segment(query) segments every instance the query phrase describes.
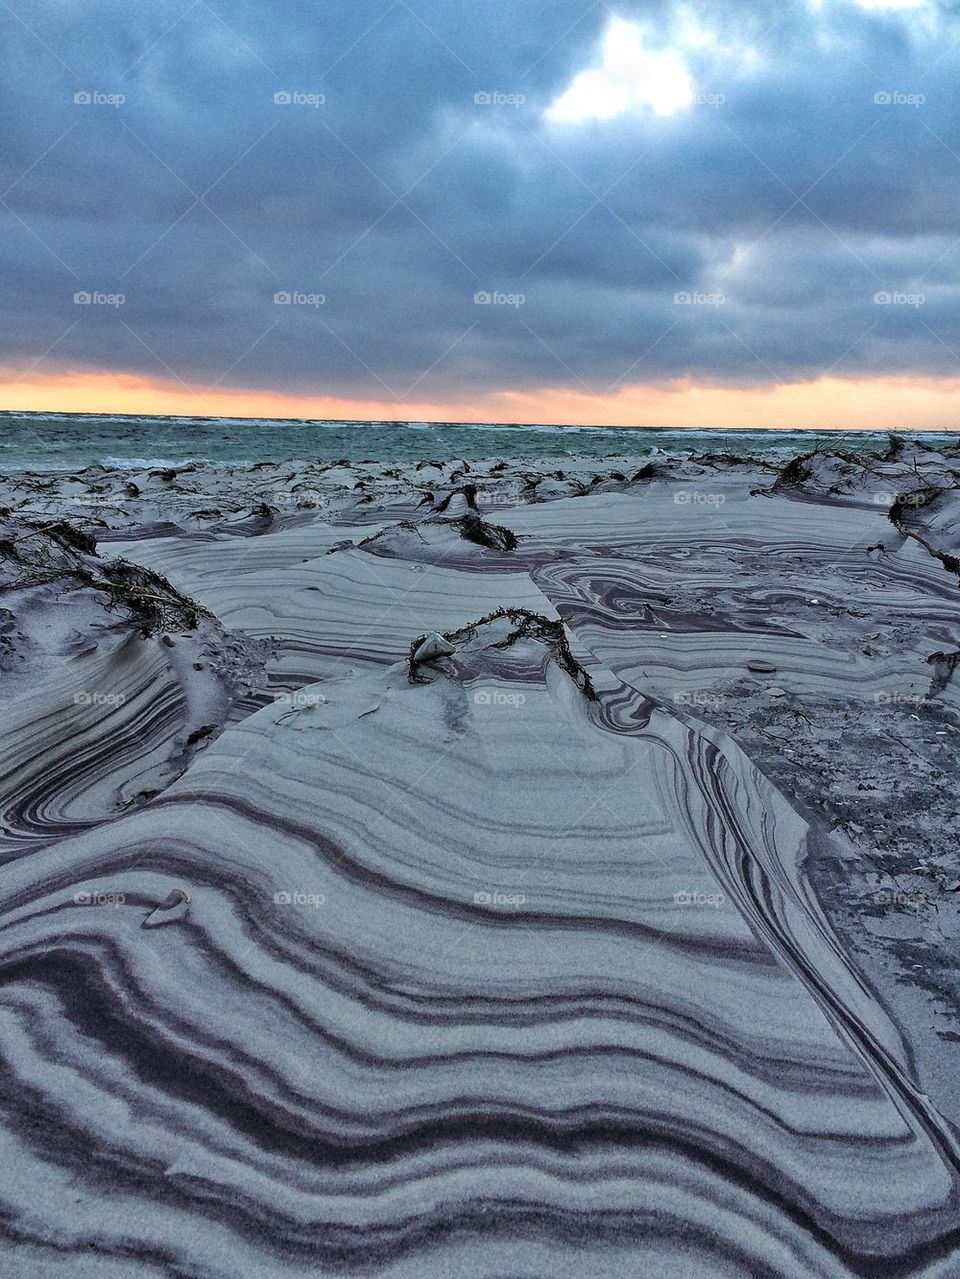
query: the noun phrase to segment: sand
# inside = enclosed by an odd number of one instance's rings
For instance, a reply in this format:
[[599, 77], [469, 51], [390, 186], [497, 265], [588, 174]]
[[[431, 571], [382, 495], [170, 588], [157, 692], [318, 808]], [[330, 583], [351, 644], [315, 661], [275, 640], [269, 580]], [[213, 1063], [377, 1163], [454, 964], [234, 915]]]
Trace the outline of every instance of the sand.
[[0, 498], [2, 831], [2, 1054], [3, 1273], [34, 1276], [643, 1276], [954, 1276], [960, 1272], [958, 747], [960, 458], [895, 440], [882, 460], [819, 453], [784, 465], [759, 456], [408, 464], [291, 463], [6, 476]]

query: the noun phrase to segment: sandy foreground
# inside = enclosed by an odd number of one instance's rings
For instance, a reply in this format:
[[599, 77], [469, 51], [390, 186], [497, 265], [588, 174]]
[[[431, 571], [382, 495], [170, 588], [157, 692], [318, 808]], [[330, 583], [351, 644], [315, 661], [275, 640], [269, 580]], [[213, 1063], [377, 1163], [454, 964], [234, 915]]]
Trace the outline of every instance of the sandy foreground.
[[960, 457], [894, 440], [882, 460], [817, 454], [790, 462], [726, 457], [545, 462], [296, 463], [5, 476], [0, 487], [0, 849], [0, 1059], [1, 1273], [37, 1277], [368, 1275], [452, 1279], [960, 1275], [960, 861], [957, 851], [960, 732]]

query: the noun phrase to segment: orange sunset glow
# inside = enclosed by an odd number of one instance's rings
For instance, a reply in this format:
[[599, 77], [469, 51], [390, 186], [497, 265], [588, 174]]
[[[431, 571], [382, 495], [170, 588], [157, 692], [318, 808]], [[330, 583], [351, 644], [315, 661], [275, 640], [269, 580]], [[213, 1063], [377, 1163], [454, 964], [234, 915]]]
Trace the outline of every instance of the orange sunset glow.
[[316, 419], [543, 422], [566, 425], [768, 427], [795, 429], [955, 430], [960, 378], [929, 380], [906, 377], [867, 380], [824, 378], [808, 382], [744, 388], [705, 385], [686, 380], [627, 386], [608, 396], [595, 396], [569, 389], [547, 388], [537, 391], [500, 391], [463, 400], [396, 401], [296, 395], [238, 388], [190, 388], [176, 382], [108, 372], [82, 372], [40, 377], [0, 377], [0, 402], [9, 410], [61, 412]]

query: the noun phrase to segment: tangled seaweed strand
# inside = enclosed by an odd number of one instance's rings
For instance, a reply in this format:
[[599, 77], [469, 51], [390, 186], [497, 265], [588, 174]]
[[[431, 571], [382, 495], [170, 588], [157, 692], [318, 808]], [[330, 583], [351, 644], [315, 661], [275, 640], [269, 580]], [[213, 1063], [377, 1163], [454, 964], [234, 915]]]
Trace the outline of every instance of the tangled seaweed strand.
[[94, 538], [63, 520], [42, 523], [24, 522], [22, 531], [0, 539], [0, 558], [17, 568], [17, 577], [5, 583], [5, 590], [39, 586], [60, 581], [70, 581], [108, 597], [107, 609], [126, 609], [138, 623], [144, 636], [159, 630], [180, 631], [196, 629], [201, 616], [209, 616], [209, 611], [182, 594], [160, 573], [123, 560], [103, 561], [98, 554]]
[[911, 518], [916, 508], [931, 505], [946, 491], [930, 485], [911, 493], [899, 494], [888, 512], [888, 517], [901, 534], [912, 538], [926, 549], [928, 553], [941, 562], [948, 571], [960, 577], [960, 559], [932, 543]]
[[[562, 622], [552, 620], [528, 609], [502, 607], [454, 631], [444, 633], [452, 644], [459, 644], [474, 638], [479, 628], [493, 621], [506, 618], [513, 624], [514, 628], [507, 637], [491, 646], [500, 649], [506, 649], [520, 639], [533, 638], [541, 640], [551, 651], [557, 663], [572, 679], [588, 700], [596, 700], [597, 695], [589, 674], [573, 655]], [[411, 683], [424, 682], [416, 672], [420, 663], [416, 661], [415, 654], [421, 643], [428, 637], [424, 634], [414, 639], [410, 647], [408, 663], [408, 678]]]

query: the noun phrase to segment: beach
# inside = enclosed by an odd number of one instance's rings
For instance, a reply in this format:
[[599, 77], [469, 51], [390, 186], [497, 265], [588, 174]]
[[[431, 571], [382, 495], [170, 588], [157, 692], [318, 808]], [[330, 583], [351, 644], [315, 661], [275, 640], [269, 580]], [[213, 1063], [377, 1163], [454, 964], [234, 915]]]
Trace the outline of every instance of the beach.
[[617, 1277], [892, 1276], [945, 1279], [960, 1272], [960, 872], [956, 850], [960, 745], [960, 445], [893, 436], [872, 450], [843, 447], [627, 450], [618, 438], [563, 455], [426, 457], [140, 458], [6, 469], [0, 478], [2, 849], [2, 1140], [5, 1273], [27, 1276]]

